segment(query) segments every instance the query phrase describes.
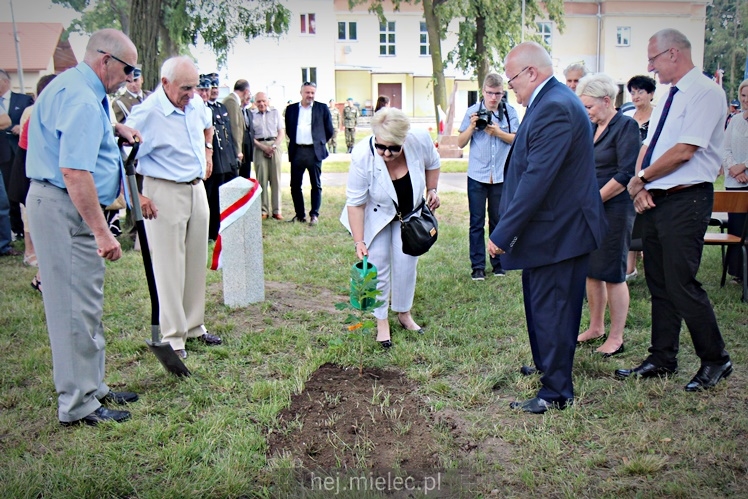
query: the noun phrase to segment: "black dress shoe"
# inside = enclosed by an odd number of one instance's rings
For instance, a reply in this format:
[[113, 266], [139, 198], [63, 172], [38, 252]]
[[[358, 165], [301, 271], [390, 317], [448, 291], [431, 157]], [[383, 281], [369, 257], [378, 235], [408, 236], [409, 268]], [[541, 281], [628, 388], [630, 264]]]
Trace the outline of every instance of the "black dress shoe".
[[702, 366], [692, 380], [685, 386], [685, 390], [691, 392], [706, 390], [715, 386], [720, 380], [725, 379], [732, 373], [733, 369], [731, 362], [728, 362], [720, 366]]
[[606, 353], [602, 353], [602, 357], [605, 358], [609, 358], [616, 355], [623, 353], [625, 352], [624, 344], [621, 344], [619, 348], [612, 352]]
[[215, 335], [206, 332], [200, 336], [196, 337], [195, 339], [207, 345], [211, 346], [218, 345], [222, 344], [222, 339]]
[[615, 375], [617, 378], [624, 379], [631, 377], [636, 378], [642, 378], [663, 377], [677, 373], [677, 368], [673, 369], [657, 366], [648, 362], [643, 362], [642, 364], [632, 369], [620, 369], [615, 371]]
[[538, 397], [521, 402], [517, 401], [510, 403], [510, 409], [520, 410], [523, 412], [535, 414], [542, 414], [546, 412], [550, 409], [557, 409], [562, 410], [568, 407], [566, 403], [563, 404], [555, 402], [549, 402], [541, 398]]
[[383, 349], [387, 350], [393, 346], [393, 344], [391, 340], [384, 340], [382, 341], [378, 341], [378, 342], [382, 347]]
[[400, 320], [398, 317], [398, 321], [400, 325], [404, 330], [409, 331], [415, 332], [419, 334], [424, 334], [424, 332], [422, 328], [414, 329], [410, 329], [405, 326]]
[[121, 422], [128, 420], [131, 416], [128, 411], [124, 411], [108, 409], [102, 406], [97, 409], [97, 410], [85, 417], [76, 421], [66, 422], [60, 421], [61, 426], [72, 426], [81, 424], [85, 424], [93, 427], [99, 423], [108, 421]]
[[136, 393], [132, 392], [115, 392], [110, 390], [106, 395], [98, 400], [102, 403], [115, 403], [121, 405], [137, 401], [139, 397]]
[[543, 372], [532, 366], [523, 365], [520, 369], [520, 373], [524, 376], [530, 376], [536, 374], [543, 374]]

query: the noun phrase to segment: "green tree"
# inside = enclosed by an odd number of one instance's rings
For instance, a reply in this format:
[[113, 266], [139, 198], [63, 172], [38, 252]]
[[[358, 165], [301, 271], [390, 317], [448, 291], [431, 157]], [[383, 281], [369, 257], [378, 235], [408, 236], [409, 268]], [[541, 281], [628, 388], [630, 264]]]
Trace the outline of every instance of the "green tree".
[[738, 86], [743, 79], [748, 45], [748, 4], [743, 0], [714, 0], [713, 4], [707, 7], [705, 39], [704, 70], [713, 74], [721, 68], [725, 71], [723, 84], [728, 100], [736, 99]]
[[[525, 26], [523, 27], [521, 18], [522, 0], [450, 0], [459, 4], [455, 11], [460, 12], [463, 19], [459, 24], [458, 43], [448, 56], [449, 62], [454, 62], [457, 68], [465, 72], [474, 72], [481, 83], [492, 68], [497, 69], [504, 65], [502, 59], [522, 38], [522, 30], [529, 34], [526, 39], [540, 41], [539, 37], [534, 34], [536, 29], [536, 18], [546, 18], [540, 8], [541, 4], [538, 0], [525, 0]], [[559, 31], [563, 31], [563, 0], [546, 0], [543, 4], [550, 20], [555, 21]]]
[[287, 31], [290, 21], [290, 11], [278, 0], [223, 0], [219, 1], [201, 0], [52, 0], [57, 3], [81, 12], [81, 17], [71, 24], [70, 30], [91, 33], [101, 28], [110, 27], [120, 29], [131, 37], [139, 52], [139, 61], [143, 68], [145, 88], [154, 88], [158, 81], [158, 73], [161, 62], [171, 56], [189, 53], [189, 47], [201, 40], [215, 52], [218, 66], [225, 64], [228, 53], [237, 39], [250, 40], [259, 36], [279, 36]]

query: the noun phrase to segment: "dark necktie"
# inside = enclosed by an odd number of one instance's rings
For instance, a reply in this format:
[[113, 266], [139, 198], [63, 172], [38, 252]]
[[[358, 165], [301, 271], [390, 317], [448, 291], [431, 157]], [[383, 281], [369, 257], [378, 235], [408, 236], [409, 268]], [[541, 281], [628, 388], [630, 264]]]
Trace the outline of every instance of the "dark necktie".
[[651, 160], [653, 152], [662, 130], [666, 119], [669, 113], [675, 93], [677, 93], [678, 89], [675, 85], [670, 90], [668, 97], [664, 105], [662, 113], [651, 141], [648, 147], [642, 162], [641, 169], [647, 168], [651, 164]]

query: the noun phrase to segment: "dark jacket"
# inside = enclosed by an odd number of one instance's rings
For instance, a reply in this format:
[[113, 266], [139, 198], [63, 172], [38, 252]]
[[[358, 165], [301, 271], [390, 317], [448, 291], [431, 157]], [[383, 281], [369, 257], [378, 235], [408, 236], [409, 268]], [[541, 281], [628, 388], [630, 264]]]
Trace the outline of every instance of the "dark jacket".
[[[312, 133], [315, 156], [318, 161], [325, 159], [328, 155], [326, 144], [334, 133], [331, 116], [328, 106], [320, 102], [314, 101], [312, 109]], [[289, 158], [291, 162], [295, 156], [296, 148], [296, 133], [298, 121], [300, 103], [296, 102], [287, 106], [285, 114], [285, 123], [286, 133], [289, 139]]]

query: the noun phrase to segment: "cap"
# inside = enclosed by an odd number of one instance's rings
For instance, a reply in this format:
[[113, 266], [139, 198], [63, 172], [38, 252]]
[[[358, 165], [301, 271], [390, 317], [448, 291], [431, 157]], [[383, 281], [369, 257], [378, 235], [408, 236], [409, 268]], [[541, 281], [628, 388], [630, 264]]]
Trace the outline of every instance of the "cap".
[[207, 75], [210, 79], [210, 87], [215, 88], [219, 86], [219, 77], [218, 73], [211, 73]]
[[353, 98], [352, 97], [348, 97], [347, 100], [349, 101], [353, 101]]
[[201, 89], [210, 88], [211, 83], [210, 79], [208, 75], [202, 74], [200, 75], [199, 76], [199, 82], [197, 88], [203, 88]]
[[732, 106], [740, 108], [740, 102], [738, 100], [734, 100], [729, 104]]
[[132, 74], [133, 79], [137, 79], [141, 77], [142, 73], [142, 70], [139, 68], [135, 68]]

